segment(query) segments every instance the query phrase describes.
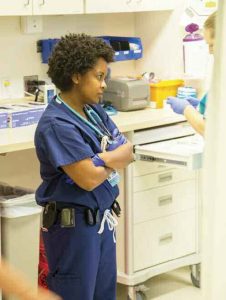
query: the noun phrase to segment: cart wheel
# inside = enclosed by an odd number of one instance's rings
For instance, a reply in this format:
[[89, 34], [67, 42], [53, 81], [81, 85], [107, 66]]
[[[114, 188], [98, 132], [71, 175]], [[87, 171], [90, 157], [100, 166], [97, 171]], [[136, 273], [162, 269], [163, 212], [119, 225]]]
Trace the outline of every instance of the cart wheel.
[[195, 265], [191, 266], [191, 279], [192, 283], [195, 287], [200, 288], [200, 264]]
[[146, 295], [142, 292], [138, 291], [140, 292], [136, 292], [136, 300], [147, 300]]

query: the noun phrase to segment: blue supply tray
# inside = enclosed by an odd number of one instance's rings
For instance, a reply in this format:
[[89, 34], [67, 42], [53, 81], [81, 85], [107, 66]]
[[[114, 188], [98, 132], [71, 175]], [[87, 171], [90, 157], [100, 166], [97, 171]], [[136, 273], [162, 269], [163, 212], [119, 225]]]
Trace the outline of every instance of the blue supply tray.
[[138, 37], [128, 37], [108, 36], [98, 36], [98, 38], [102, 38], [107, 44], [111, 45], [114, 50], [115, 50], [115, 58], [114, 56], [115, 61], [132, 60], [136, 60], [143, 57], [143, 49], [141, 41], [142, 40]]
[[[98, 38], [102, 38], [106, 43], [112, 46], [112, 47], [115, 51], [115, 58], [114, 56], [115, 61], [133, 60], [137, 60], [143, 56], [143, 49], [141, 41], [142, 40], [138, 37], [127, 37], [107, 36], [98, 36]], [[53, 38], [55, 39], [43, 39], [38, 41], [38, 52], [41, 52], [42, 62], [43, 63], [48, 63], [48, 60], [54, 47], [59, 40], [58, 38]]]
[[43, 39], [38, 41], [39, 52], [41, 52], [42, 59], [42, 63], [48, 63], [48, 60], [54, 47], [57, 43], [60, 40], [56, 38], [54, 39]]

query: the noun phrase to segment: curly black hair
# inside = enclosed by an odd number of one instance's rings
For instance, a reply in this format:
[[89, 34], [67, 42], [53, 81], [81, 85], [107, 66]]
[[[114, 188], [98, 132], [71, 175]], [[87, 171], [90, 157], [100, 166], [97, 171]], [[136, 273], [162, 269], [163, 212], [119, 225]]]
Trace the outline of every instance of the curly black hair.
[[73, 84], [72, 80], [72, 76], [76, 74], [84, 74], [94, 67], [96, 63], [99, 58], [103, 58], [107, 63], [113, 62], [114, 52], [110, 45], [100, 38], [93, 37], [85, 34], [70, 34], [61, 38], [55, 47], [48, 62], [49, 69], [48, 69], [47, 73], [56, 87], [62, 91], [68, 91], [72, 88]]

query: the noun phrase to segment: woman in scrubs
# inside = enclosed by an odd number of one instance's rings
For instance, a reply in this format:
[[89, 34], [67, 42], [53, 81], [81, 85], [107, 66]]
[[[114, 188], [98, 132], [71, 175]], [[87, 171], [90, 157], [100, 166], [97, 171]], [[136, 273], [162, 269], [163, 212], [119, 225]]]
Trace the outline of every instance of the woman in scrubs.
[[[175, 112], [179, 114], [183, 114], [191, 125], [199, 134], [204, 135], [205, 129], [205, 117], [204, 119], [206, 107], [207, 95], [205, 95], [201, 101], [195, 98], [179, 99], [175, 97], [168, 97], [167, 102], [172, 108]], [[210, 54], [213, 54], [214, 50], [215, 36], [215, 31], [216, 17], [217, 13], [215, 12], [207, 18], [204, 24], [204, 37], [209, 47]], [[199, 107], [199, 111], [197, 111], [196, 107]]]
[[39, 122], [35, 136], [35, 142], [37, 154], [39, 160], [42, 182], [36, 193], [37, 203], [45, 207], [43, 214], [43, 237], [50, 271], [47, 279], [49, 288], [66, 300], [116, 300], [116, 257], [115, 228], [117, 220], [113, 211], [119, 216], [119, 204], [115, 201], [119, 193], [118, 185], [119, 176], [116, 170], [124, 168], [133, 160], [132, 145], [119, 131], [116, 126], [99, 104], [106, 86], [105, 80], [108, 64], [113, 61], [114, 50], [102, 40], [83, 34], [70, 34], [61, 38], [54, 50], [49, 60], [49, 68], [47, 73], [60, 92], [49, 104]]

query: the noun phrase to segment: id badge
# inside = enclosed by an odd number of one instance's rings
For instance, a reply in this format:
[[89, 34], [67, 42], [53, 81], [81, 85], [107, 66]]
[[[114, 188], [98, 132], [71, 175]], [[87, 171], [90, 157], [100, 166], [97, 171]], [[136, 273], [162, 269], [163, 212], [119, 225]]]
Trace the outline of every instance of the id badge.
[[113, 187], [118, 184], [120, 180], [120, 176], [118, 172], [117, 171], [113, 171], [109, 176], [107, 179], [111, 186]]

